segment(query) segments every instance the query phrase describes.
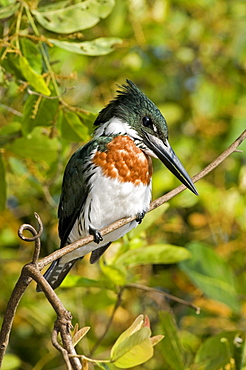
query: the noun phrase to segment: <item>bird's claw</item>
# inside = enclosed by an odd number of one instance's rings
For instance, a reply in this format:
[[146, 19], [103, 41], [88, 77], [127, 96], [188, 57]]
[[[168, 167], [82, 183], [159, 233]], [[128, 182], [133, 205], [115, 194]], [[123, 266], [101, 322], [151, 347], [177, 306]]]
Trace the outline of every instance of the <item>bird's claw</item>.
[[103, 238], [100, 232], [97, 230], [91, 227], [89, 227], [89, 234], [93, 236], [94, 238], [94, 242], [98, 244], [103, 240]]
[[141, 223], [146, 213], [145, 211], [141, 211], [143, 212], [139, 212], [136, 217], [136, 221], [138, 222], [139, 225]]

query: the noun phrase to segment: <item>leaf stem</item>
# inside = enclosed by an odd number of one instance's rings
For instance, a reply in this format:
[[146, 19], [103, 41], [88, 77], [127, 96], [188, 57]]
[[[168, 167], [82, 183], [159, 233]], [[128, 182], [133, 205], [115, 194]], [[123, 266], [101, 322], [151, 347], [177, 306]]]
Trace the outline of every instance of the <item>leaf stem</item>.
[[19, 33], [20, 31], [21, 21], [23, 10], [23, 3], [21, 3], [20, 10], [19, 8], [16, 24], [16, 47], [19, 51], [20, 50]]

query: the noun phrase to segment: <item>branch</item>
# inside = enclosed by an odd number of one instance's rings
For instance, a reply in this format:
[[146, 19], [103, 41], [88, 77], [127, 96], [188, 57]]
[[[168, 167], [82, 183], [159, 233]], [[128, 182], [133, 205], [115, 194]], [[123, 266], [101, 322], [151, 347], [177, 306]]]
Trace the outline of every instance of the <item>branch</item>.
[[[37, 265], [40, 270], [47, 265], [57, 259], [85, 245], [94, 240], [91, 235], [70, 244], [56, 251], [45, 257], [37, 262]], [[246, 136], [246, 129], [225, 151], [210, 164], [204, 169], [192, 178], [193, 181], [196, 182], [205, 176], [213, 170], [221, 163], [231, 154], [234, 152], [237, 152], [237, 147], [245, 140]], [[149, 212], [155, 209], [172, 198], [186, 189], [186, 188], [183, 184], [154, 201], [150, 205]], [[129, 217], [119, 220], [104, 228], [100, 232], [102, 236], [114, 231], [119, 228], [135, 220], [136, 218], [134, 215], [133, 217]]]
[[104, 331], [95, 344], [92, 349], [90, 353], [92, 355], [98, 347], [106, 335], [113, 321], [115, 314], [117, 310], [120, 306], [122, 301], [122, 296], [125, 289], [133, 288], [134, 289], [142, 290], [149, 293], [157, 293], [163, 296], [168, 299], [172, 300], [195, 309], [196, 314], [199, 315], [201, 310], [200, 307], [190, 302], [186, 301], [182, 299], [165, 292], [155, 288], [150, 287], [140, 284], [133, 283], [129, 283], [121, 287], [118, 293], [116, 302], [113, 309], [112, 313], [104, 330]]
[[[82, 366], [80, 360], [76, 357], [77, 355], [72, 342], [72, 338], [70, 333], [72, 316], [70, 312], [67, 311], [58, 297], [47, 281], [42, 275], [36, 263], [37, 259], [39, 258], [40, 246], [40, 237], [43, 230], [43, 226], [39, 216], [36, 212], [34, 216], [38, 219], [39, 229], [38, 231], [32, 226], [28, 224], [24, 224], [19, 228], [18, 233], [19, 237], [23, 240], [31, 242], [31, 241], [35, 241], [35, 248], [32, 260], [32, 262], [24, 266], [21, 272], [21, 274], [15, 286], [8, 303], [3, 321], [2, 328], [0, 334], [0, 368], [7, 347], [15, 313], [21, 298], [33, 278], [42, 288], [48, 300], [57, 314], [57, 318], [52, 335], [52, 343], [62, 354], [68, 370], [74, 369], [77, 370], [81, 370]], [[58, 333], [60, 332], [64, 348], [60, 346], [55, 338], [57, 338]], [[22, 233], [26, 230], [28, 230], [32, 233], [33, 237], [27, 237]], [[69, 355], [75, 356], [70, 358]]]
[[[68, 369], [70, 369], [70, 362], [73, 369], [81, 369], [81, 364], [77, 357], [71, 357], [69, 364], [67, 356], [71, 355], [76, 356], [76, 352], [73, 346], [69, 329], [71, 326], [71, 314], [65, 308], [50, 286], [40, 272], [41, 269], [50, 263], [68, 253], [93, 241], [93, 236], [89, 236], [79, 240], [65, 247], [54, 252], [48, 256], [38, 261], [40, 249], [40, 236], [42, 232], [42, 223], [38, 215], [35, 214], [39, 224], [39, 229], [38, 233], [31, 225], [23, 224], [19, 231], [19, 235], [23, 240], [30, 241], [35, 241], [35, 249], [32, 262], [23, 267], [20, 277], [17, 282], [8, 302], [0, 334], [0, 366], [8, 344], [11, 329], [16, 310], [21, 298], [33, 278], [42, 288], [47, 298], [57, 314], [57, 319], [52, 337], [52, 341], [63, 354]], [[195, 183], [209, 173], [227, 158], [232, 152], [237, 152], [237, 147], [246, 139], [246, 129], [233, 144], [227, 149], [216, 159], [197, 175], [192, 178]], [[169, 200], [187, 188], [183, 185], [180, 186], [161, 197], [151, 203], [149, 211], [153, 210]], [[128, 217], [115, 222], [100, 231], [103, 236], [121, 227], [134, 220], [136, 217]], [[58, 332], [60, 332], [65, 349], [62, 350], [57, 343], [56, 337]], [[23, 235], [23, 230], [28, 230], [33, 234], [33, 238], [28, 238]], [[136, 286], [134, 287], [139, 289], [141, 288]], [[115, 310], [118, 308], [116, 304]], [[67, 354], [65, 355], [65, 350]], [[121, 297], [120, 295], [119, 302]]]

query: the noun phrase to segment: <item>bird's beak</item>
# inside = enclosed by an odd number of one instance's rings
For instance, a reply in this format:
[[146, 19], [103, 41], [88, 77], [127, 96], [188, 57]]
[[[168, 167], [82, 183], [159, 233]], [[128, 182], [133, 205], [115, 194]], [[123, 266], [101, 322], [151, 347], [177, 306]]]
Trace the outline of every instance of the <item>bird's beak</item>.
[[162, 162], [182, 183], [196, 195], [199, 195], [191, 179], [171, 147], [167, 139], [164, 142], [160, 139], [150, 134], [143, 130], [144, 138], [144, 143]]

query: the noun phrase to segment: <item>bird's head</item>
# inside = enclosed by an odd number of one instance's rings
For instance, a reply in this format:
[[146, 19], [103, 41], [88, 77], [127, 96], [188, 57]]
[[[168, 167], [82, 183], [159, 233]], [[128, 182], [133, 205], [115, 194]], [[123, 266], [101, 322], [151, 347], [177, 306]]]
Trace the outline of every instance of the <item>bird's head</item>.
[[138, 88], [132, 81], [127, 80], [127, 85], [121, 86], [121, 90], [117, 91], [118, 95], [103, 109], [102, 109], [94, 123], [96, 127], [95, 136], [106, 136], [122, 134], [127, 135], [133, 139], [136, 145], [140, 148], [147, 154], [155, 158], [159, 158], [168, 169], [186, 186], [195, 194], [198, 194], [194, 185], [188, 174], [171, 147], [168, 141], [168, 130], [166, 121], [160, 111], [152, 101], [142, 92]]

